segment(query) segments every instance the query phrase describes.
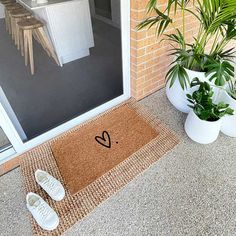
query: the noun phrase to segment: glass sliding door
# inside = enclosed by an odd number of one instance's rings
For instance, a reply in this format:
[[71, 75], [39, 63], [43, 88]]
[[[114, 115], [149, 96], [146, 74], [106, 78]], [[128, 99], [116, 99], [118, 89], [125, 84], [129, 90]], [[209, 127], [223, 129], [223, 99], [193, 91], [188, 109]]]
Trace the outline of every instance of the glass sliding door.
[[95, 12], [96, 14], [107, 18], [112, 19], [111, 8], [111, 0], [95, 0], [94, 2], [95, 8]]

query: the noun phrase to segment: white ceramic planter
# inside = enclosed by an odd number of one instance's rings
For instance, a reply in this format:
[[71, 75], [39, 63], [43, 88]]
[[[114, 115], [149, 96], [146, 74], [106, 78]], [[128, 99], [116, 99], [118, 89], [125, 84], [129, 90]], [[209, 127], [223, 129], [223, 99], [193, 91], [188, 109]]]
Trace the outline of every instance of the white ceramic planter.
[[222, 125], [221, 129], [222, 133], [231, 137], [236, 137], [236, 100], [234, 99], [230, 96], [228, 94], [226, 91], [222, 91], [219, 100], [221, 102], [223, 102], [230, 105], [230, 108], [234, 109], [234, 115], [232, 116], [226, 116], [222, 118]]
[[[197, 89], [195, 88], [191, 88], [189, 87], [184, 90], [182, 88], [179, 82], [179, 80], [177, 77], [172, 87], [170, 89], [170, 81], [167, 82], [166, 87], [166, 93], [169, 100], [176, 109], [180, 111], [185, 113], [189, 113], [190, 111], [190, 107], [189, 109], [188, 105], [189, 104], [186, 97], [186, 94], [191, 94]], [[191, 81], [196, 77], [200, 79], [200, 81], [206, 81], [205, 73], [203, 72], [198, 72], [185, 69], [189, 77], [191, 83]]]
[[201, 144], [209, 144], [213, 142], [217, 139], [220, 132], [221, 127], [222, 123], [222, 119], [213, 122], [201, 120], [194, 112], [192, 109], [189, 113], [185, 123], [185, 130], [187, 134], [192, 140]]

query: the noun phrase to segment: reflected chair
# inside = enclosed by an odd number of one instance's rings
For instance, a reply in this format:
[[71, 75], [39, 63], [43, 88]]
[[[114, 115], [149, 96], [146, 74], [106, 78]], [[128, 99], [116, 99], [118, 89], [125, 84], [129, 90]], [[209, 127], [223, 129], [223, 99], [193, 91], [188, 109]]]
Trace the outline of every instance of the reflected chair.
[[[19, 27], [17, 23], [21, 20], [23, 20], [32, 17], [32, 13], [23, 8], [24, 9], [20, 8], [19, 9], [15, 9], [11, 11], [10, 10], [10, 15], [12, 31], [14, 36], [14, 40], [18, 50], [20, 49], [20, 46]], [[21, 53], [23, 57], [23, 50], [21, 50]]]
[[5, 7], [5, 15], [6, 23], [6, 27], [9, 33], [12, 34], [12, 38], [14, 39], [14, 32], [12, 30], [11, 24], [10, 11], [17, 9], [23, 9], [23, 7], [18, 3], [8, 3], [10, 4], [6, 4]]
[[14, 4], [16, 2], [13, 0], [4, 0], [0, 1], [0, 3], [4, 6], [5, 18], [6, 30], [9, 31], [9, 23], [8, 18], [6, 12], [6, 6]]
[[40, 21], [36, 19], [32, 16], [31, 18], [23, 20], [22, 20], [17, 23], [19, 28], [20, 46], [22, 48], [24, 48], [25, 64], [27, 67], [28, 63], [28, 56], [29, 58], [31, 74], [33, 75], [34, 73], [34, 66], [33, 47], [33, 35], [34, 35], [36, 39], [42, 46], [49, 56], [53, 58], [59, 66], [59, 62], [53, 47], [45, 32], [43, 28], [44, 24]]

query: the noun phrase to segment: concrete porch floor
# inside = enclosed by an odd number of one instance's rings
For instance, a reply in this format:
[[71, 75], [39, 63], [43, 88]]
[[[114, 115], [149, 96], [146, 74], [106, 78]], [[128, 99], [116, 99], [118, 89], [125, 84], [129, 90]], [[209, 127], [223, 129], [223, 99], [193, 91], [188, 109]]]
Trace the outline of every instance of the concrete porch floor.
[[[140, 176], [130, 183], [126, 187], [102, 204], [92, 213], [82, 221], [74, 226], [64, 234], [66, 235], [96, 236], [153, 235], [236, 235], [236, 140], [225, 136], [221, 134], [218, 140], [213, 144], [205, 146], [199, 145], [191, 141], [186, 135], [183, 128], [185, 116], [174, 109], [167, 100], [163, 89], [140, 102], [145, 105], [179, 135], [182, 139], [182, 143]], [[22, 235], [27, 236], [32, 234], [27, 211], [25, 206], [20, 171], [16, 169], [0, 178], [0, 235]]]

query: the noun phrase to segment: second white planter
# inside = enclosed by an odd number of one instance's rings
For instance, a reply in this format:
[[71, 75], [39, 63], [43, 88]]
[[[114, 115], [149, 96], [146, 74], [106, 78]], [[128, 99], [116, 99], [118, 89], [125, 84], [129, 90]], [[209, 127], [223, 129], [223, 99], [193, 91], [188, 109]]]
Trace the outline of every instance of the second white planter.
[[219, 102], [223, 102], [230, 105], [230, 109], [231, 107], [234, 111], [234, 115], [232, 116], [226, 116], [222, 118], [222, 123], [221, 132], [231, 137], [236, 137], [236, 100], [231, 97], [226, 91], [222, 91], [220, 96], [219, 97]]
[[192, 109], [189, 113], [185, 123], [185, 130], [187, 134], [192, 140], [201, 144], [208, 144], [212, 143], [217, 139], [220, 132], [221, 127], [222, 123], [222, 119], [213, 122], [201, 120], [194, 112]]

